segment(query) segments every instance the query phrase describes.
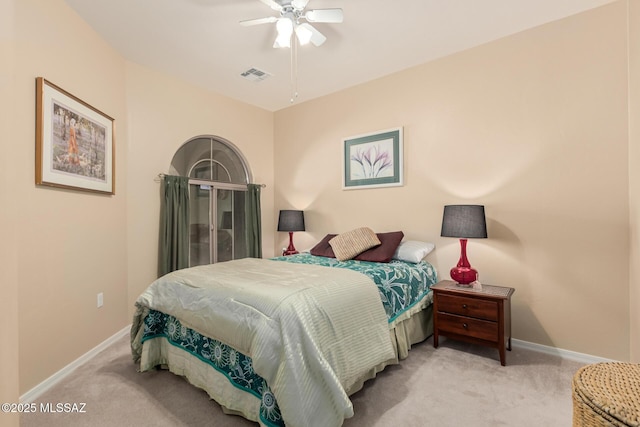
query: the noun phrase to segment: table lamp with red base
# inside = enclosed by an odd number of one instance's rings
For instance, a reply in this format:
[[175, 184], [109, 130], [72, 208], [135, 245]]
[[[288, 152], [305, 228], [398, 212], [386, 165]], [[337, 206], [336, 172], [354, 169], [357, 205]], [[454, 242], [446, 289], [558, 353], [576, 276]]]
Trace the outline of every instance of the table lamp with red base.
[[281, 210], [279, 214], [278, 231], [282, 231], [289, 232], [289, 246], [283, 251], [283, 255], [291, 255], [299, 253], [296, 249], [293, 243], [293, 232], [298, 231], [305, 231], [304, 215], [302, 210]]
[[441, 237], [460, 237], [461, 254], [457, 265], [450, 270], [450, 277], [460, 285], [467, 286], [478, 279], [478, 271], [471, 267], [466, 254], [467, 238], [487, 238], [486, 221], [485, 217], [484, 206], [480, 205], [446, 205], [444, 210], [441, 233]]

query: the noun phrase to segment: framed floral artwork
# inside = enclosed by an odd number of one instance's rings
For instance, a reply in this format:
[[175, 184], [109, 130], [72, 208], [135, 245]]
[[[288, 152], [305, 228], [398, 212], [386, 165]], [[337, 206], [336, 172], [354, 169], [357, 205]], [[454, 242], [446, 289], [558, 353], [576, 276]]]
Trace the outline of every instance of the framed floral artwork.
[[115, 195], [114, 181], [115, 175], [114, 150], [114, 119], [41, 77], [37, 77], [36, 82], [36, 184]]
[[343, 139], [343, 190], [354, 189], [403, 186], [403, 131], [400, 127], [373, 133], [350, 137]]

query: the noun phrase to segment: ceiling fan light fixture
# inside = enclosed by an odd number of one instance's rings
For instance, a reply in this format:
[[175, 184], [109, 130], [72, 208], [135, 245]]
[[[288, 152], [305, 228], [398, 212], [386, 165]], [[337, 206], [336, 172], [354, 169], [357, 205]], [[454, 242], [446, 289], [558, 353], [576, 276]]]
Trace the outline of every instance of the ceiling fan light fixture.
[[[291, 68], [291, 103], [298, 97], [297, 86], [297, 80], [298, 70], [297, 66], [298, 50], [298, 45], [305, 45], [310, 43], [317, 47], [325, 43], [327, 38], [310, 23], [338, 23], [343, 22], [343, 10], [338, 8], [326, 9], [305, 10], [310, 0], [258, 0], [261, 2], [280, 12], [280, 17], [271, 16], [262, 18], [239, 21], [242, 26], [250, 26], [268, 23], [275, 23], [277, 34], [273, 48], [290, 48]], [[249, 76], [248, 72], [242, 74], [245, 79]], [[302, 20], [307, 22], [299, 22]]]
[[313, 34], [311, 30], [307, 27], [303, 25], [298, 25], [295, 29], [296, 35], [301, 45], [306, 45], [311, 41]]
[[286, 18], [279, 18], [276, 25], [277, 32], [278, 34], [273, 47], [280, 48], [291, 48], [291, 37], [293, 33], [293, 23], [291, 19], [284, 17]]

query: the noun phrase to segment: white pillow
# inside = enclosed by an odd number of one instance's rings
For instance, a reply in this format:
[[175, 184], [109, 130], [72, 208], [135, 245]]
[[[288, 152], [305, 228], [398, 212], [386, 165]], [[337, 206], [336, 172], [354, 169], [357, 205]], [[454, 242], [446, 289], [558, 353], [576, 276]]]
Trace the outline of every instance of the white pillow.
[[433, 243], [417, 241], [402, 241], [396, 250], [392, 258], [403, 261], [414, 263], [418, 263], [427, 255], [434, 250], [435, 246]]

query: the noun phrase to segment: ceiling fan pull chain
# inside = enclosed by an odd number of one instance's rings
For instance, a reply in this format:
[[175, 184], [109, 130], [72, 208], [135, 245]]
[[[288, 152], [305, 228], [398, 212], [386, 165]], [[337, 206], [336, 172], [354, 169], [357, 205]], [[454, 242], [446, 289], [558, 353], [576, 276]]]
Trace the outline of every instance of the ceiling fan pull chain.
[[297, 40], [294, 32], [292, 35], [290, 54], [291, 60], [290, 68], [291, 80], [291, 97], [290, 102], [293, 103], [298, 96], [297, 85], [298, 74], [297, 65]]
[[[295, 85], [294, 84], [294, 48], [294, 44], [292, 44], [290, 51], [290, 91], [291, 95], [290, 99], [290, 103], [294, 102]], [[295, 39], [294, 42], [295, 43]]]
[[297, 39], [294, 38], [294, 64], [295, 70], [294, 74], [295, 78], [294, 79], [294, 95], [297, 100], [298, 94], [298, 43]]

